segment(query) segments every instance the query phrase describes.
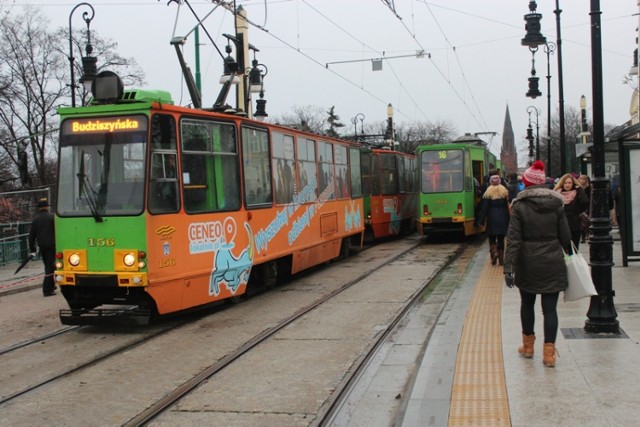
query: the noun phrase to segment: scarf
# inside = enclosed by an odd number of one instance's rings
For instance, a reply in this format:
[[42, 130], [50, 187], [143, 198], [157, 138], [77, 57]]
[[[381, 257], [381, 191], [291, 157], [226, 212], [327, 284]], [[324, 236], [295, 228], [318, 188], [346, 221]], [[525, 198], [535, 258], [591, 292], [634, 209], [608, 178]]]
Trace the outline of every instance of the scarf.
[[564, 200], [564, 204], [567, 205], [571, 203], [575, 198], [577, 194], [577, 190], [573, 189], [568, 191], [563, 191], [562, 189], [558, 189], [559, 193], [563, 196]]

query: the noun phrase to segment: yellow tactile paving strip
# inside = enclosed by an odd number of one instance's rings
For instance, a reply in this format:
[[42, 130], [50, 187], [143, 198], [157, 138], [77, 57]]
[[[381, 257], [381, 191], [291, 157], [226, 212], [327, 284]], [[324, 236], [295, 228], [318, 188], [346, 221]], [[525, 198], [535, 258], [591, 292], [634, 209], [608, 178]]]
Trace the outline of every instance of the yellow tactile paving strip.
[[511, 426], [505, 379], [502, 349], [501, 317], [502, 291], [504, 284], [502, 266], [493, 266], [487, 259], [473, 294], [466, 316], [457, 355], [449, 415], [449, 426]]

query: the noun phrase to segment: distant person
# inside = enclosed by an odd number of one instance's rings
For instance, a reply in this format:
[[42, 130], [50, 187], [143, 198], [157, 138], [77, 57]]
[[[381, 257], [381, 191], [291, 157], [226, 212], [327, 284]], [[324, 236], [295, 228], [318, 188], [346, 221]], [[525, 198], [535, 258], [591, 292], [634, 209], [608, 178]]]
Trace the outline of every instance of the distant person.
[[613, 200], [613, 208], [614, 214], [612, 217], [614, 223], [613, 226], [620, 228], [621, 226], [621, 215], [622, 209], [621, 202], [622, 194], [620, 174], [616, 174], [611, 177], [610, 189], [611, 197]]
[[36, 242], [41, 255], [44, 266], [45, 275], [42, 286], [43, 294], [45, 297], [55, 295], [55, 286], [53, 277], [55, 260], [55, 245], [54, 218], [53, 214], [49, 212], [49, 204], [47, 198], [41, 198], [37, 204], [37, 212], [31, 224], [29, 235], [29, 245], [31, 258], [35, 258], [37, 254], [36, 249]]
[[589, 201], [585, 192], [576, 179], [572, 174], [564, 174], [559, 180], [554, 189], [562, 195], [564, 200], [564, 209], [571, 232], [572, 240], [576, 247], [579, 248], [582, 232], [582, 227], [581, 214], [589, 209]]
[[481, 207], [478, 220], [481, 227], [485, 225], [486, 219], [486, 231], [488, 238], [490, 249], [491, 264], [495, 266], [498, 261], [500, 266], [504, 264], [504, 242], [509, 224], [509, 192], [501, 183], [499, 175], [492, 175], [489, 180], [490, 184], [482, 198]]
[[509, 198], [509, 201], [513, 201], [517, 196], [518, 194], [522, 189], [520, 185], [521, 184], [518, 180], [518, 178], [517, 174], [513, 173], [508, 176], [507, 186]]
[[591, 181], [588, 175], [579, 175], [578, 182], [584, 190], [587, 197], [588, 203], [588, 207], [586, 211], [586, 216], [584, 215], [581, 217], [582, 229], [581, 243], [585, 243], [589, 238], [590, 231], [589, 230], [590, 225], [591, 209]]
[[513, 202], [507, 238], [504, 269], [505, 282], [508, 287], [518, 286], [521, 298], [520, 313], [523, 345], [517, 351], [526, 358], [532, 358], [534, 354], [535, 332], [535, 303], [537, 294], [541, 295], [544, 335], [543, 362], [546, 367], [555, 367], [555, 345], [558, 328], [557, 304], [560, 291], [564, 291], [568, 285], [563, 249], [568, 249], [571, 242], [571, 234], [564, 211], [564, 199], [560, 193], [545, 187], [544, 163], [537, 161], [524, 172], [523, 181], [526, 187]]

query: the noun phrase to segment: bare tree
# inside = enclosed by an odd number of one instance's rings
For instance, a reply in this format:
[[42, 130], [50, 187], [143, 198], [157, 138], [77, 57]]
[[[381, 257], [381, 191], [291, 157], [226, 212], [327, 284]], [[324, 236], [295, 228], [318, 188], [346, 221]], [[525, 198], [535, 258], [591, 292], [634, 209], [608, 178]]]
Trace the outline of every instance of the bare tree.
[[[97, 72], [108, 70], [116, 72], [122, 80], [125, 87], [139, 87], [145, 84], [144, 72], [139, 66], [135, 58], [130, 58], [122, 57], [117, 51], [118, 44], [111, 39], [102, 37], [94, 31], [90, 31], [90, 41], [92, 49], [91, 56], [97, 57]], [[73, 55], [76, 60], [81, 52], [83, 56], [87, 56], [87, 32], [86, 28], [82, 28], [73, 30], [72, 44], [74, 51]], [[68, 50], [69, 31], [65, 28], [58, 29], [53, 37], [57, 40], [65, 41], [63, 43], [59, 43], [57, 47], [59, 54], [67, 58], [70, 53]], [[77, 80], [76, 83], [80, 99], [80, 104], [85, 106], [90, 95], [82, 85], [77, 86]], [[74, 70], [75, 76], [81, 76], [83, 72], [82, 65], [82, 61], [74, 60]], [[65, 81], [70, 81], [69, 73], [65, 71]]]
[[324, 108], [316, 106], [307, 105], [305, 106], [293, 106], [293, 114], [284, 114], [279, 117], [274, 117], [273, 122], [276, 123], [297, 128], [302, 130], [319, 134], [322, 134], [326, 123]]
[[31, 7], [26, 7], [23, 13], [14, 17], [7, 15], [2, 17], [0, 33], [0, 57], [4, 58], [0, 66], [0, 78], [6, 85], [0, 96], [0, 124], [3, 129], [2, 145], [17, 170], [17, 174], [22, 187], [28, 187], [34, 184], [29, 173], [29, 163], [35, 168], [37, 180], [40, 184], [45, 184], [44, 169], [47, 149], [50, 145], [50, 135], [58, 125], [51, 117], [61, 98], [65, 96], [67, 89], [61, 81], [65, 74], [61, 71], [64, 58], [57, 54], [54, 46], [56, 42], [48, 31], [47, 22], [39, 10]]
[[[0, 151], [5, 151], [12, 165], [10, 169], [12, 176], [2, 180], [17, 182], [23, 187], [46, 185], [54, 181], [55, 175], [51, 173], [55, 164], [55, 147], [58, 123], [54, 115], [57, 107], [69, 102], [70, 86], [68, 47], [69, 34], [67, 29], [49, 30], [49, 22], [38, 8], [27, 5], [20, 14], [14, 16], [8, 13], [0, 18]], [[118, 72], [124, 83], [130, 85], [140, 85], [144, 83], [144, 75], [134, 59], [121, 57], [116, 51], [117, 43], [103, 38], [91, 31], [92, 55], [98, 57], [98, 72], [107, 68]], [[86, 30], [75, 30], [72, 40], [74, 55], [78, 55], [87, 43]], [[75, 74], [82, 76], [82, 61], [75, 61]], [[89, 94], [80, 89], [81, 105], [86, 103]]]

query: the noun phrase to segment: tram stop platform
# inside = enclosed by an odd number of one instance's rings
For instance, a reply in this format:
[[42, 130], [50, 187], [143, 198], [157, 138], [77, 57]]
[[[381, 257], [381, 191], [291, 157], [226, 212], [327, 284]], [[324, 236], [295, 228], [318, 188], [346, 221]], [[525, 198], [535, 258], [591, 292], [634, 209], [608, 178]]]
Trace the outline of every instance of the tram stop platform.
[[[536, 302], [536, 339], [534, 356], [531, 360], [520, 356], [516, 348], [522, 343], [519, 313], [520, 298], [517, 288], [509, 289], [504, 284], [502, 266], [492, 266], [489, 260], [488, 244], [476, 254], [463, 280], [452, 293], [430, 337], [399, 425], [407, 426], [626, 426], [639, 425], [640, 377], [640, 264], [629, 263], [629, 267], [622, 267], [621, 244], [614, 233], [612, 283], [615, 293], [614, 302], [621, 334], [588, 334], [584, 330], [590, 298], [564, 303], [561, 294], [558, 304], [559, 328], [556, 347], [559, 354], [554, 368], [545, 367], [542, 362], [543, 330], [539, 296]], [[589, 243], [580, 244], [580, 252], [589, 260]]]

